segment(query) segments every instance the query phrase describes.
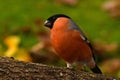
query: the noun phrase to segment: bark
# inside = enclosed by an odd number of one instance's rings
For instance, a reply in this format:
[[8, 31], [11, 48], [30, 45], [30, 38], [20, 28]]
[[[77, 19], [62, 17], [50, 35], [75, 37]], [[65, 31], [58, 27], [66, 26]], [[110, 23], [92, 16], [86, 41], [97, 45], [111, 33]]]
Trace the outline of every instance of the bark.
[[120, 79], [114, 77], [98, 74], [91, 73], [87, 72], [80, 71], [76, 71], [72, 69], [70, 69], [63, 67], [57, 67], [46, 65], [34, 63], [25, 62], [16, 60], [12, 58], [4, 57], [0, 57], [0, 80], [120, 80]]

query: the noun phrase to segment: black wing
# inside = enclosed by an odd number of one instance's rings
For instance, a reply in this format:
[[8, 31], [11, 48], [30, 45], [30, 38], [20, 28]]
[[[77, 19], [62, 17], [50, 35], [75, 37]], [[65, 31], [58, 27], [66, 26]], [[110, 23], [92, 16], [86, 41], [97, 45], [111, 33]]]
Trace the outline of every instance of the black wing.
[[79, 33], [80, 31], [80, 35], [83, 40], [87, 43], [90, 48], [91, 49], [94, 60], [95, 60], [94, 51], [92, 46], [90, 42], [87, 38], [84, 33], [80, 28], [81, 27], [78, 27], [71, 19], [70, 21], [71, 25], [69, 29], [69, 30], [74, 29], [78, 31]]

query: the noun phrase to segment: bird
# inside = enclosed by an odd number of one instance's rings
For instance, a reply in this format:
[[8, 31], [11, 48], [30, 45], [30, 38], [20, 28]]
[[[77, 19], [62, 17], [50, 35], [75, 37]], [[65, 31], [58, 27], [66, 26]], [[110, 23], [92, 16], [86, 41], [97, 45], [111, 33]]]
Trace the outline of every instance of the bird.
[[51, 16], [44, 22], [44, 26], [49, 28], [50, 30], [50, 40], [52, 45], [56, 52], [56, 56], [57, 55], [61, 58], [67, 63], [67, 67], [69, 68], [73, 66], [73, 65], [76, 66], [81, 66], [81, 65], [85, 67], [86, 67], [86, 66], [90, 68], [93, 73], [103, 74], [102, 73], [100, 69], [95, 62], [95, 60], [94, 51], [92, 46], [90, 42], [86, 36], [85, 37], [85, 33], [81, 30], [81, 28], [71, 19], [72, 18], [64, 14], [55, 14]]

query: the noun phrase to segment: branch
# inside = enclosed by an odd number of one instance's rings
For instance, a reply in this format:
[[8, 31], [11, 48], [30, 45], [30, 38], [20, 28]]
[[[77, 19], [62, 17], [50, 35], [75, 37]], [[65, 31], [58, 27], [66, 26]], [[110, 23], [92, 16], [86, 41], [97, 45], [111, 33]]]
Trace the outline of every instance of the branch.
[[57, 67], [45, 65], [41, 64], [33, 63], [26, 62], [15, 60], [12, 58], [4, 57], [0, 57], [0, 80], [119, 80], [118, 78], [107, 76], [99, 74], [89, 73], [87, 72], [77, 71], [63, 67]]

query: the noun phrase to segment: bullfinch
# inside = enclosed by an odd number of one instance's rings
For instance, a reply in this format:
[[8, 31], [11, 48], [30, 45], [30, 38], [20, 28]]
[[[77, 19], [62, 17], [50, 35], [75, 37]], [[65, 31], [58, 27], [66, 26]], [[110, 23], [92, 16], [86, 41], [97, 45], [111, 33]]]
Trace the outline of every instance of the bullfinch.
[[51, 42], [53, 47], [55, 50], [57, 55], [66, 61], [67, 65], [67, 67], [72, 67], [73, 65], [78, 66], [82, 65], [84, 66], [88, 66], [94, 73], [98, 73], [102, 74], [101, 70], [98, 67], [95, 62], [94, 52], [92, 46], [90, 42], [87, 38], [83, 32], [78, 26], [70, 17], [63, 14], [56, 14], [50, 17], [44, 22], [44, 26], [49, 27], [51, 32], [50, 37]]

